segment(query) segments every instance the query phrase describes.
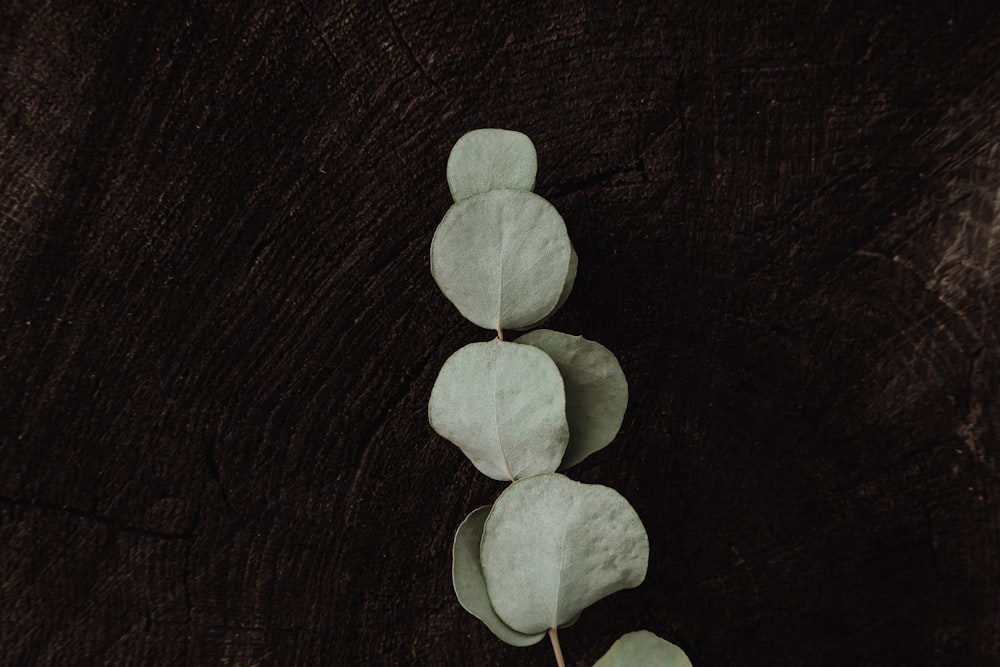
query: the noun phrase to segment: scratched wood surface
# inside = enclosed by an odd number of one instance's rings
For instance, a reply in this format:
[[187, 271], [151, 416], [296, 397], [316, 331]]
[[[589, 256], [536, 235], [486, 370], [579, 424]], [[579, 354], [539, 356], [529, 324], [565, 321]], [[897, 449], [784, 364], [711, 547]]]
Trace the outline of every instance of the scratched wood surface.
[[459, 608], [450, 588], [450, 545], [460, 519], [501, 491], [426, 425], [426, 401], [438, 367], [459, 346], [491, 336], [464, 321], [437, 291], [428, 271], [429, 238], [450, 202], [443, 169], [451, 144], [466, 130], [487, 125], [522, 130], [540, 153], [537, 191], [562, 211], [581, 259], [577, 288], [550, 325], [600, 341], [618, 355], [631, 383], [631, 404], [619, 439], [572, 474], [613, 486], [633, 502], [649, 530], [652, 557], [646, 583], [594, 605], [561, 639], [570, 665], [589, 665], [623, 632], [645, 627], [684, 646], [697, 666], [1000, 665], [1000, 15], [993, 2], [945, 3], [919, 10], [857, 3], [780, 2], [763, 11], [716, 2], [532, 3], [264, 1], [100, 2], [6, 0], [0, 8], [0, 664], [554, 665], [547, 645], [508, 648]]

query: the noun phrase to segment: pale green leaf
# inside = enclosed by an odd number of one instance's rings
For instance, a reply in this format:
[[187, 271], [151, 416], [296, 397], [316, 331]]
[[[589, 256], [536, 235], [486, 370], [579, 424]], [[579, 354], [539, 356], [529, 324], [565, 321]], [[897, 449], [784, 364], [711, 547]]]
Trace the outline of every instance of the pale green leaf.
[[464, 199], [451, 207], [436, 230], [431, 244], [430, 257], [432, 275], [443, 293], [467, 319], [484, 328], [525, 328], [542, 320], [553, 311], [567, 287], [572, 251], [563, 219], [550, 203], [533, 193], [510, 190], [495, 190]]
[[462, 136], [452, 148], [447, 165], [447, 178], [454, 201], [458, 201], [473, 195], [497, 189], [510, 189], [530, 191], [534, 188], [537, 168], [537, 155], [533, 144], [527, 136], [519, 132], [500, 129], [485, 128], [471, 131]]
[[511, 480], [555, 470], [563, 457], [569, 433], [565, 415], [565, 396], [562, 379], [554, 362], [542, 351], [529, 346], [495, 340], [490, 342], [469, 344], [455, 352], [444, 364], [432, 389], [428, 409], [429, 421], [435, 431], [459, 447], [479, 470], [493, 479]]
[[674, 644], [659, 637], [651, 632], [643, 630], [625, 634], [614, 643], [606, 654], [595, 663], [593, 667], [693, 667], [684, 651]]
[[469, 612], [480, 620], [499, 638], [509, 644], [516, 646], [527, 646], [535, 644], [544, 637], [546, 633], [525, 634], [512, 629], [498, 617], [490, 602], [482, 572], [480, 557], [480, 545], [484, 522], [492, 506], [484, 506], [474, 511], [465, 519], [456, 532], [453, 551], [453, 563], [452, 572], [454, 589], [461, 605]]
[[519, 337], [515, 342], [536, 347], [547, 353], [557, 365], [565, 384], [567, 421], [569, 425], [570, 439], [560, 469], [564, 469], [579, 462], [589, 455], [608, 445], [616, 435], [622, 424], [628, 400], [628, 385], [621, 367], [613, 353], [600, 344], [582, 337], [540, 328]]
[[507, 625], [523, 633], [533, 634], [564, 625], [576, 618], [589, 605], [617, 591], [639, 585], [645, 577], [648, 560], [648, 539], [640, 518], [628, 502], [614, 490], [604, 486], [579, 483], [559, 474], [553, 473], [526, 478], [511, 485], [500, 495], [486, 521], [481, 545], [481, 563], [490, 599], [497, 614]]

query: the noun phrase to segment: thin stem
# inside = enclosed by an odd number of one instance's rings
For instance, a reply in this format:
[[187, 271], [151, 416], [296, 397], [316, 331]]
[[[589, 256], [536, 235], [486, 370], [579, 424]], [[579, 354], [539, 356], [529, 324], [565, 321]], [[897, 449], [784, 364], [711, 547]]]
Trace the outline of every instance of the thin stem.
[[496, 328], [498, 340], [502, 341], [504, 340], [502, 326], [500, 320], [498, 319]]
[[556, 660], [558, 667], [565, 667], [565, 664], [560, 645], [556, 628], [549, 628], [548, 634], [551, 641]]

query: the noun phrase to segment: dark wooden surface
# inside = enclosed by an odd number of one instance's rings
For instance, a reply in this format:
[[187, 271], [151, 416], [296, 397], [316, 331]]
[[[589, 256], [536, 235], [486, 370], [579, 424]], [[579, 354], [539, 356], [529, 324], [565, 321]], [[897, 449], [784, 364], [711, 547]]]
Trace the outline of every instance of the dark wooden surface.
[[725, 3], [519, 3], [323, 2], [4, 2], [0, 18], [0, 664], [549, 665], [549, 646], [511, 649], [460, 608], [450, 588], [450, 543], [463, 515], [501, 491], [426, 426], [426, 403], [436, 371], [453, 350], [491, 335], [465, 322], [437, 291], [428, 271], [429, 238], [450, 202], [443, 169], [451, 144], [466, 130], [487, 125], [518, 129], [533, 137], [539, 153], [538, 191], [562, 211], [581, 259], [576, 290], [550, 326], [600, 341], [618, 354], [632, 386], [629, 412], [617, 443], [574, 470], [575, 478], [612, 485], [630, 499], [646, 523], [653, 551], [646, 583], [594, 605], [562, 638], [570, 664], [589, 665], [623, 632], [645, 627], [684, 646], [697, 666], [1000, 665], [1000, 43], [1000, 15], [992, 1], [876, 10], [875, 3], [774, 2], [764, 11]]

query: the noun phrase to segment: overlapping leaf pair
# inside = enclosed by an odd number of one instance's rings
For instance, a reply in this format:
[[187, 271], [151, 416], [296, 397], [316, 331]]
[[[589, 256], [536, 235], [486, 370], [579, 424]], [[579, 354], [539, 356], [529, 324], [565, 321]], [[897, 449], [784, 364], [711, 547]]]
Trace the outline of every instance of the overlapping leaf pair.
[[429, 398], [429, 421], [436, 432], [459, 447], [479, 471], [494, 479], [512, 482], [493, 505], [474, 510], [457, 530], [453, 556], [453, 581], [460, 603], [506, 642], [520, 646], [532, 645], [557, 628], [572, 624], [587, 606], [612, 593], [641, 584], [647, 571], [648, 539], [643, 524], [630, 504], [612, 488], [576, 482], [558, 473], [611, 443], [621, 426], [627, 402], [627, 381], [614, 355], [596, 342], [550, 330], [534, 330], [511, 342], [503, 340], [504, 329], [528, 329], [538, 325], [567, 299], [575, 279], [578, 261], [561, 216], [549, 202], [533, 193], [538, 159], [531, 141], [522, 133], [491, 129], [470, 131], [455, 144], [447, 164], [448, 183], [455, 201], [434, 233], [431, 249], [431, 271], [438, 285], [463, 316], [479, 326], [498, 332], [495, 341], [468, 344], [453, 354], [442, 367]]

